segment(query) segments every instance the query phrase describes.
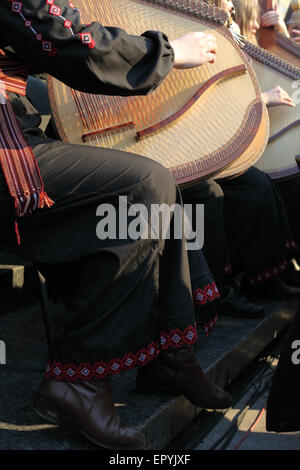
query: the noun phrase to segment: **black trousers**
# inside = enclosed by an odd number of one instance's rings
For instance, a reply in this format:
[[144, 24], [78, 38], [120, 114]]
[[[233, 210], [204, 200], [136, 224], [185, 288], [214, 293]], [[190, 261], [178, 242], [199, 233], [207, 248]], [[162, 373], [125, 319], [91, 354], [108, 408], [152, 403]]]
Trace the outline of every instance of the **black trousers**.
[[[182, 190], [182, 195], [184, 203], [191, 204], [204, 204], [204, 238], [203, 253], [221, 294], [223, 286], [231, 272], [231, 263], [225, 230], [224, 219], [224, 197], [222, 189], [214, 180], [209, 179]], [[193, 219], [195, 222], [195, 213]], [[195, 225], [192, 227], [195, 229]]]
[[284, 203], [274, 184], [266, 174], [252, 166], [251, 168], [241, 175], [231, 179], [219, 181], [224, 194], [224, 218], [229, 248], [233, 255], [232, 259], [235, 270], [243, 270], [253, 285], [259, 284], [279, 275], [286, 270], [287, 260], [294, 255], [296, 245], [293, 235]]
[[204, 181], [197, 185], [182, 192], [184, 202], [205, 204], [205, 238], [203, 252], [222, 294], [223, 285], [232, 282], [232, 275], [242, 270], [253, 284], [261, 283], [279, 275], [286, 269], [287, 259], [293, 256], [296, 244], [293, 237], [284, 203], [276, 188], [267, 175], [256, 168], [252, 167], [243, 174], [231, 179], [215, 181], [211, 180]]
[[266, 411], [266, 427], [268, 431], [283, 432], [294, 432], [300, 430], [300, 407], [299, 398], [300, 376], [300, 365], [299, 361], [300, 353], [300, 309], [299, 305], [295, 316], [286, 334], [283, 346], [280, 352], [280, 358], [272, 382], [268, 397]]
[[295, 257], [299, 265], [300, 261], [300, 220], [299, 209], [300, 183], [300, 175], [298, 174], [285, 181], [279, 182], [275, 182], [276, 189], [277, 189], [284, 203], [286, 211], [289, 221], [290, 225], [296, 245]]
[[144, 239], [134, 240], [130, 238], [99, 240], [95, 230], [100, 218], [95, 214], [100, 204], [109, 203], [115, 208], [118, 221], [119, 212], [119, 196], [126, 197], [128, 207], [142, 202], [150, 212], [151, 204], [181, 204], [181, 195], [168, 171], [153, 161], [143, 157], [116, 151], [83, 146], [76, 146], [45, 138], [37, 129], [25, 134], [37, 158], [47, 193], [56, 202], [52, 208], [39, 210], [34, 214], [19, 220], [21, 246], [17, 245], [13, 227], [14, 218], [13, 205], [1, 172], [0, 175], [0, 242], [2, 247], [35, 262], [46, 276], [56, 296], [61, 297], [66, 307], [63, 335], [54, 338], [52, 355], [49, 359], [47, 375], [56, 379], [74, 380], [106, 377], [145, 364], [155, 356], [160, 348], [178, 348], [196, 341], [195, 319], [187, 251], [184, 239]]

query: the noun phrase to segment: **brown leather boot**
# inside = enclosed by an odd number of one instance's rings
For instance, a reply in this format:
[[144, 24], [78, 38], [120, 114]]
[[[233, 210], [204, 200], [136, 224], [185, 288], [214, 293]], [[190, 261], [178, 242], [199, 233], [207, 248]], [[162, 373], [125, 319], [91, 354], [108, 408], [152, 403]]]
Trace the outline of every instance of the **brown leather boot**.
[[191, 348], [183, 348], [178, 350], [162, 351], [157, 358], [147, 365], [139, 368], [136, 382], [137, 390], [143, 393], [148, 392], [157, 392], [161, 391], [174, 392], [184, 395], [191, 403], [202, 408], [215, 409], [226, 409], [232, 405], [232, 399], [229, 394], [211, 382], [202, 370], [197, 361], [196, 355]]
[[99, 446], [111, 449], [127, 450], [144, 449], [144, 437], [142, 433], [133, 427], [122, 422], [116, 411], [112, 397], [111, 388], [109, 379], [104, 379], [81, 382], [72, 382], [57, 381], [50, 379], [44, 379], [40, 387], [37, 399], [34, 406], [37, 413], [44, 418], [52, 423], [57, 424], [62, 416], [66, 418], [88, 439]]

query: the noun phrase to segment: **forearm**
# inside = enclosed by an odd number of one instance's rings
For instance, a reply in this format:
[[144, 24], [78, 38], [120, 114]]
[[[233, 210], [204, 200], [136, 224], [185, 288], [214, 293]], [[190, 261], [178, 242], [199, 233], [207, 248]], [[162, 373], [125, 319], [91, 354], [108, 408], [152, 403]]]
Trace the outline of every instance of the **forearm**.
[[[60, 10], [60, 16], [50, 14], [51, 5], [37, 0], [23, 0], [21, 14], [11, 12], [12, 2], [4, 1], [0, 3], [0, 43], [10, 45], [17, 55], [29, 64], [36, 73], [49, 73], [74, 88], [93, 93], [120, 95], [147, 94], [157, 87], [173, 67], [174, 59], [174, 52], [165, 35], [159, 32], [149, 31], [140, 36], [133, 36], [118, 28], [105, 28], [98, 23], [94, 22], [89, 25], [81, 25], [79, 11], [69, 6], [68, 2], [64, 0], [56, 0], [55, 4]], [[24, 27], [24, 18], [30, 22], [31, 27]]]
[[290, 37], [290, 35], [288, 31], [287, 27], [284, 21], [281, 22], [277, 25], [275, 27], [276, 30], [282, 34], [287, 37]]
[[261, 95], [262, 100], [264, 104], [268, 107], [269, 103], [269, 97], [267, 92], [262, 92]]

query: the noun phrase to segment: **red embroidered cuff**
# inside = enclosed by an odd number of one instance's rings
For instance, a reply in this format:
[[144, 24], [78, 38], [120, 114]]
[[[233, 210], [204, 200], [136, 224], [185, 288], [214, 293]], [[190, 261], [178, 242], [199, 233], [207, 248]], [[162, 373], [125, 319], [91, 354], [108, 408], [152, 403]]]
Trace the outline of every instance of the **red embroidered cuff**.
[[203, 288], [194, 289], [193, 292], [193, 298], [194, 306], [196, 307], [201, 305], [205, 305], [205, 304], [214, 300], [220, 297], [219, 291], [217, 286], [215, 282], [212, 283], [207, 285]]
[[[64, 380], [73, 382], [79, 380], [85, 381], [94, 378], [104, 378], [116, 375], [123, 371], [130, 370], [137, 366], [141, 366], [145, 365], [153, 359], [159, 352], [159, 345], [158, 341], [154, 341], [146, 347], [139, 350], [135, 353], [130, 353], [126, 354], [121, 358], [114, 358], [107, 362], [101, 361], [92, 364], [87, 362], [76, 365], [72, 363], [63, 364], [57, 361], [49, 361], [46, 370], [46, 378], [51, 378], [55, 380]], [[187, 327], [184, 331], [177, 329], [171, 330], [167, 333], [162, 331], [160, 338], [161, 349], [167, 349], [170, 347], [180, 348], [185, 344], [191, 345], [195, 343], [197, 339], [196, 325]]]

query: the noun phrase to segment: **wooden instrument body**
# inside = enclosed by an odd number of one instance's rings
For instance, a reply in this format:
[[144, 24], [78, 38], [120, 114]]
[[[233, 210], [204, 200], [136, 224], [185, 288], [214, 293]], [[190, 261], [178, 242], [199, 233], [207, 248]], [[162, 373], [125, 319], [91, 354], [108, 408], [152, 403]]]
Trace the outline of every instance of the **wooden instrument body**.
[[296, 107], [281, 105], [268, 108], [270, 123], [270, 134], [267, 147], [255, 166], [268, 174], [273, 179], [281, 179], [286, 178], [298, 173], [298, 168], [295, 161], [295, 156], [299, 154], [300, 148], [299, 132], [300, 128], [300, 69], [284, 61], [278, 57], [262, 49], [255, 45], [245, 42], [244, 48], [245, 52], [251, 56], [251, 61], [262, 91], [265, 91], [279, 85], [289, 93], [293, 97]]
[[[273, 26], [268, 28], [261, 28], [258, 40], [260, 46], [272, 53], [280, 57], [284, 60], [300, 68], [300, 44], [296, 43], [290, 38], [275, 30]], [[275, 8], [277, 1], [275, 0], [260, 0], [262, 12], [266, 12]]]
[[133, 34], [139, 35], [148, 30], [163, 30], [171, 40], [191, 31], [214, 32], [218, 46], [218, 59], [215, 64], [209, 64], [189, 70], [172, 70], [161, 85], [150, 95], [134, 97], [114, 97], [98, 95], [88, 95], [71, 89], [52, 77], [48, 77], [48, 90], [54, 121], [60, 136], [64, 140], [73, 143], [113, 148], [153, 158], [171, 171], [177, 183], [183, 185], [217, 174], [235, 174], [247, 168], [259, 158], [266, 146], [269, 132], [268, 116], [261, 101], [260, 91], [254, 72], [241, 50], [235, 43], [226, 27], [204, 18], [202, 14], [191, 14], [187, 8], [193, 4], [194, 12], [220, 13], [219, 21], [225, 23], [224, 12], [204, 4], [183, 0], [175, 3], [184, 7], [178, 11], [162, 0], [152, 2], [140, 0], [119, 0], [113, 4], [113, 19], [111, 13], [112, 0], [103, 0], [95, 4], [87, 0], [78, 0], [76, 5], [80, 8], [84, 24], [96, 19], [106, 26], [118, 26]]
[[[269, 174], [272, 179], [278, 179], [287, 177], [298, 173], [298, 168], [295, 161], [295, 157], [300, 151], [300, 107], [298, 103], [294, 108], [282, 105], [268, 108], [270, 121], [270, 136], [268, 145], [262, 156], [258, 161], [255, 166]], [[274, 70], [270, 69], [266, 72], [266, 67], [261, 63], [254, 61], [253, 65], [262, 90], [266, 90], [278, 85], [286, 90], [295, 92], [297, 90], [292, 88], [294, 81], [287, 77], [282, 75]], [[300, 103], [300, 93], [297, 93], [299, 101]]]
[[265, 48], [275, 55], [279, 56], [284, 60], [300, 68], [300, 44], [296, 43], [291, 39], [278, 32], [274, 32], [274, 40]]
[[[270, 123], [270, 135], [267, 147], [262, 156], [254, 166], [269, 174], [270, 177], [275, 180], [285, 179], [298, 173], [299, 171], [295, 161], [295, 156], [299, 153], [300, 149], [299, 133], [300, 127], [300, 108], [298, 104], [300, 95], [297, 91], [300, 85], [300, 67], [300, 46], [293, 41], [282, 34], [275, 31], [274, 27], [261, 28], [258, 42], [267, 52], [249, 43], [249, 51], [245, 48], [247, 52], [256, 51], [252, 55], [252, 64], [259, 82], [261, 90], [265, 91], [279, 85], [291, 95], [293, 95], [297, 104], [295, 108], [282, 105], [268, 108]], [[276, 1], [272, 0], [260, 0], [262, 13], [274, 9], [276, 5]]]

